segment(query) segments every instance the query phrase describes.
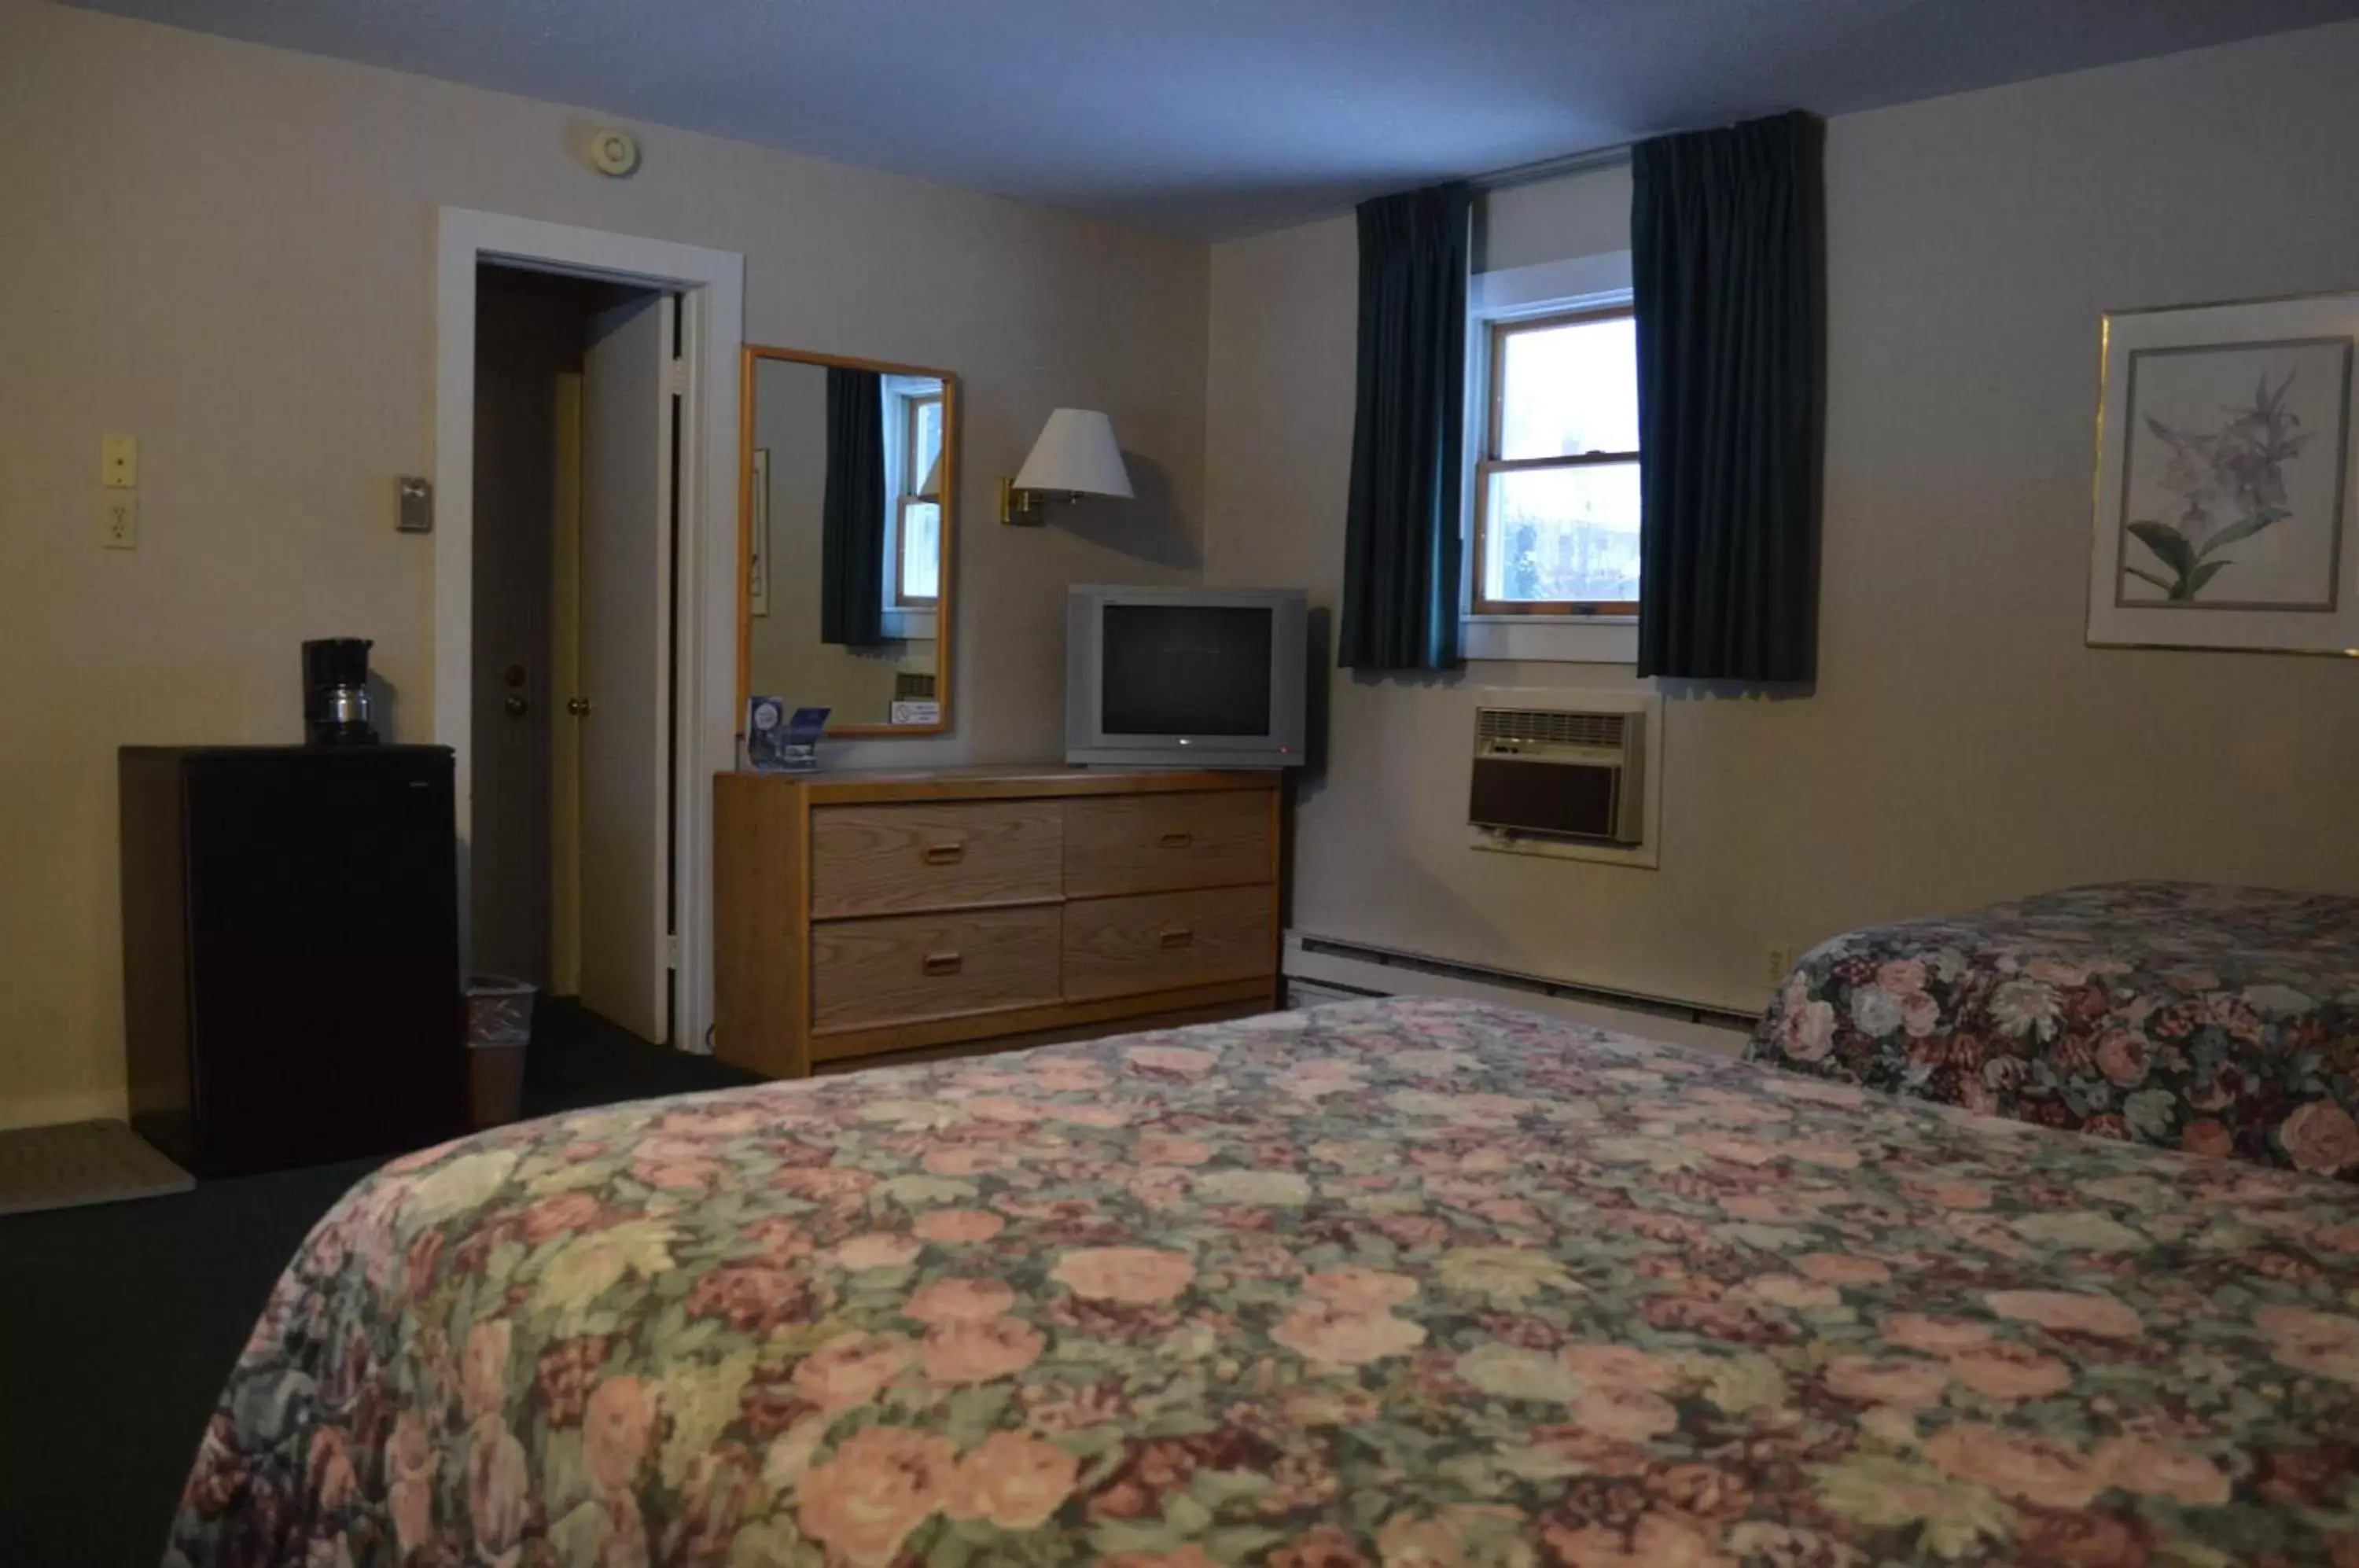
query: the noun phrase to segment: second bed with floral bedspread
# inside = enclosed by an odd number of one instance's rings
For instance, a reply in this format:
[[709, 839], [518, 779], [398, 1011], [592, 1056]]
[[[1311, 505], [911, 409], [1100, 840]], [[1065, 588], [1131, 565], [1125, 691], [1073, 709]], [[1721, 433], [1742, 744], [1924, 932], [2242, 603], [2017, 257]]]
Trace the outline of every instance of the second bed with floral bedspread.
[[171, 1564], [1084, 1564], [1137, 1568], [1477, 1564], [1701, 1568], [1922, 1563], [2226, 1565], [2359, 1563], [2359, 1192], [2331, 1181], [2074, 1138], [1472, 1004], [1393, 1001], [560, 1116], [426, 1151], [362, 1183], [320, 1225], [280, 1281], [204, 1435], [172, 1535]]
[[1756, 1029], [1750, 1054], [1795, 1070], [2058, 1127], [2359, 1180], [2359, 898], [2147, 881], [2082, 887], [1950, 917], [1866, 927], [1825, 942], [1804, 956]]

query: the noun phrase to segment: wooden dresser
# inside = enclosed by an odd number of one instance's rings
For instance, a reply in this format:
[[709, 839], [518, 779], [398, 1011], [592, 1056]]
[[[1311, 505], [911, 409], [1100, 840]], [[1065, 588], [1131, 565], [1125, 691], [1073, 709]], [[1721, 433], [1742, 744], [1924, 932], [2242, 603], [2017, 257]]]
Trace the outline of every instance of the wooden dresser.
[[1267, 773], [1005, 768], [801, 775], [722, 774], [715, 779], [716, 1056], [770, 1076], [796, 1076], [906, 1051], [1027, 1043], [1241, 1015], [1272, 1007], [1278, 990], [1279, 775]]

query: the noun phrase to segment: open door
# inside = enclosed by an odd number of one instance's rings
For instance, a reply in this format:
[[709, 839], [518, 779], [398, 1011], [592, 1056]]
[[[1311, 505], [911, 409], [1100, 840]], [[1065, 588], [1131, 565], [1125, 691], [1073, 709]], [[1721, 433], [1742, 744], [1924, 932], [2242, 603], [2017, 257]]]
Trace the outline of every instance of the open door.
[[579, 687], [568, 712], [579, 729], [579, 789], [581, 998], [587, 1008], [655, 1043], [669, 1042], [670, 664], [672, 656], [676, 299], [669, 294], [645, 297], [598, 314], [591, 322], [582, 365]]
[[553, 385], [562, 367], [579, 364], [586, 312], [560, 281], [507, 268], [482, 267], [478, 274], [473, 449], [472, 785], [470, 964], [478, 973], [512, 976], [547, 986], [547, 811], [552, 726], [547, 662]]

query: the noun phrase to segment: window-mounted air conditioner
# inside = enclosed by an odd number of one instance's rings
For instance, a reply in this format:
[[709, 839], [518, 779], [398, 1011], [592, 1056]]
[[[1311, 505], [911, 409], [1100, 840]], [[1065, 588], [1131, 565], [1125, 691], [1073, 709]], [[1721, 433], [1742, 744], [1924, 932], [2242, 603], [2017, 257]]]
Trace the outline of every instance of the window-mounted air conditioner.
[[1503, 848], [1519, 840], [1636, 846], [1644, 841], [1644, 714], [1478, 706], [1468, 813], [1469, 822]]

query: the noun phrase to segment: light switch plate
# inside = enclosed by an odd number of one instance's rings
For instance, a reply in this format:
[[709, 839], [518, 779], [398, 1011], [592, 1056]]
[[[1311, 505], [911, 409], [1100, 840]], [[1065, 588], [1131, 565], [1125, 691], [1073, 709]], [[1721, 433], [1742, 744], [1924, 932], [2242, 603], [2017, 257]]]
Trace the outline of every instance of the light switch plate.
[[130, 435], [108, 434], [102, 438], [102, 485], [113, 489], [134, 489], [138, 485], [136, 440]]
[[423, 477], [403, 476], [397, 479], [398, 503], [397, 531], [408, 533], [429, 533], [433, 528], [432, 490], [430, 482]]
[[103, 549], [136, 550], [138, 542], [138, 495], [136, 490], [109, 489], [103, 492], [100, 514], [101, 543]]

